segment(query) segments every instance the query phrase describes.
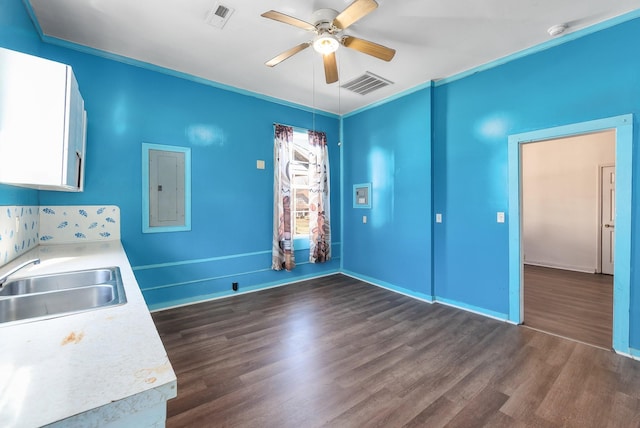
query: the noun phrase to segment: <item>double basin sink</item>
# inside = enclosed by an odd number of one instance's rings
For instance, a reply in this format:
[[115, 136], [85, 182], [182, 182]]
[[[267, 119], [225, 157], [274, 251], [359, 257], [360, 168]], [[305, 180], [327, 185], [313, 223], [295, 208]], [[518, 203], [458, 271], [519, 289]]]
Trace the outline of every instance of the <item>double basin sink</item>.
[[24, 322], [47, 319], [126, 303], [126, 298], [119, 267], [114, 267], [102, 268], [22, 278], [6, 282], [0, 289], [0, 326], [4, 323]]

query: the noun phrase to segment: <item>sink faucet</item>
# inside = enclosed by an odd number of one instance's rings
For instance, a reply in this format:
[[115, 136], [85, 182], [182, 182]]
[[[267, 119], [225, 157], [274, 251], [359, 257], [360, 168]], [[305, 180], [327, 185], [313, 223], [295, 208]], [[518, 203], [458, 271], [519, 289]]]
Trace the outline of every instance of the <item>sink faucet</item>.
[[9, 277], [18, 271], [27, 266], [31, 264], [32, 264], [36, 265], [40, 263], [40, 258], [36, 258], [25, 262], [21, 264], [4, 275], [0, 277], [0, 289], [7, 280], [8, 278]]

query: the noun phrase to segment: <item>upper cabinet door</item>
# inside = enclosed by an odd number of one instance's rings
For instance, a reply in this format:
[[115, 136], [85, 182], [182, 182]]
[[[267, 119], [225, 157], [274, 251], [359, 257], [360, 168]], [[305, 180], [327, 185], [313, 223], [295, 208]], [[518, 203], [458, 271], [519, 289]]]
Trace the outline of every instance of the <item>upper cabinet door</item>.
[[77, 188], [80, 192], [83, 187], [84, 158], [86, 129], [86, 113], [84, 109], [84, 101], [80, 94], [77, 82], [72, 72], [70, 67], [68, 67], [68, 80], [70, 77], [70, 84], [67, 85], [67, 98], [69, 101], [66, 106], [67, 111], [67, 115], [65, 119], [67, 135], [65, 137], [69, 144], [63, 144], [65, 164], [63, 166], [63, 173], [66, 185]]
[[71, 67], [60, 63], [0, 48], [0, 182], [34, 188], [54, 190], [82, 191], [86, 129], [84, 103]]

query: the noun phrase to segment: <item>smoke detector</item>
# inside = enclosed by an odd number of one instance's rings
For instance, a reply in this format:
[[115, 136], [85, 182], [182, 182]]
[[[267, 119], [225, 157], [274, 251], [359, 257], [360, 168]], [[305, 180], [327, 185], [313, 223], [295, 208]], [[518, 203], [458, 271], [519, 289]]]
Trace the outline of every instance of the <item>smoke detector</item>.
[[222, 29], [229, 19], [234, 11], [234, 9], [224, 5], [220, 3], [216, 3], [211, 10], [207, 15], [205, 22], [212, 26], [217, 28]]
[[558, 24], [560, 25], [555, 25], [551, 27], [547, 30], [550, 36], [555, 37], [565, 32], [567, 28], [568, 28], [566, 24]]

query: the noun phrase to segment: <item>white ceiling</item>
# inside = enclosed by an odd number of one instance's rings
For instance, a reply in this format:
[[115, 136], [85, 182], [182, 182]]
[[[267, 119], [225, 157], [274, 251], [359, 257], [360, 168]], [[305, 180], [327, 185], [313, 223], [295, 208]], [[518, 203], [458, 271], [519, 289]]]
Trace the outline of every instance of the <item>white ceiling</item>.
[[[314, 10], [327, 7], [341, 12], [352, 0], [268, 0], [218, 0], [222, 4], [235, 10], [223, 30], [206, 24], [205, 19], [217, 0], [29, 0], [45, 35], [174, 70], [226, 85], [334, 113], [344, 114], [432, 80], [445, 78], [550, 40], [547, 30], [551, 25], [568, 23], [567, 34], [640, 8], [639, 0], [378, 0], [379, 8], [348, 28], [345, 33], [397, 49], [396, 57], [388, 63], [342, 46], [337, 53], [340, 83], [325, 84], [321, 56], [310, 47], [273, 68], [265, 67], [264, 62], [294, 46], [311, 39], [312, 34], [292, 26], [260, 17], [262, 13], [272, 9], [310, 22]], [[393, 84], [364, 96], [338, 89], [340, 85], [367, 71], [390, 80]]]

